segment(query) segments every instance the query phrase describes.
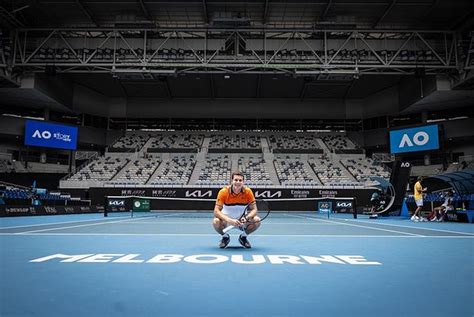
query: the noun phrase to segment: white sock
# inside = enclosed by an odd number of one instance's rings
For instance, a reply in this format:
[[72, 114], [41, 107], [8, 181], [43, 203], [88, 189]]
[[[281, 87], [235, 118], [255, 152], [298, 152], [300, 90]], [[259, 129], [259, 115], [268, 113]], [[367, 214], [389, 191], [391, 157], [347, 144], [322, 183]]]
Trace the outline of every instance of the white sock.
[[230, 238], [229, 234], [227, 233], [223, 233], [225, 234], [222, 234], [223, 239], [225, 237], [226, 238]]
[[244, 231], [243, 230], [240, 236], [247, 237], [247, 233]]

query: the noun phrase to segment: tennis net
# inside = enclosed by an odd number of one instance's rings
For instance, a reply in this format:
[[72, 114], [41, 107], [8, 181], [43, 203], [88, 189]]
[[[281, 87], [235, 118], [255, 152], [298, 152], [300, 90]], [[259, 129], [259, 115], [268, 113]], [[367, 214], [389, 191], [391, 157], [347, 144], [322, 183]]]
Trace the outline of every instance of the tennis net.
[[[104, 217], [159, 217], [164, 216], [169, 217], [192, 218], [211, 217], [215, 206], [215, 199], [207, 198], [200, 198], [154, 197], [130, 196], [106, 196], [104, 204]], [[270, 217], [283, 217], [288, 214], [292, 214], [309, 215], [313, 217], [339, 217], [344, 218], [349, 216], [357, 219], [357, 210], [356, 199], [352, 197], [316, 197], [318, 198], [266, 199], [268, 203], [272, 213]]]

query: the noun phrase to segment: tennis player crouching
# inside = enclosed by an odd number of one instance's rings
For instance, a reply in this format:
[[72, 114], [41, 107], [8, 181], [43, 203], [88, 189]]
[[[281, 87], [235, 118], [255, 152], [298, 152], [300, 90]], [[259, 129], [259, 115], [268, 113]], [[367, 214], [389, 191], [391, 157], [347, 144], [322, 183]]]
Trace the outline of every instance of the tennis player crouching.
[[213, 226], [216, 231], [223, 236], [219, 244], [219, 248], [226, 248], [230, 241], [230, 237], [228, 233], [224, 233], [223, 229], [230, 225], [238, 227], [242, 230], [242, 232], [239, 237], [240, 244], [245, 248], [251, 248], [251, 245], [248, 240], [247, 235], [257, 230], [260, 225], [260, 222], [254, 223], [246, 223], [249, 219], [255, 221], [259, 221], [255, 205], [250, 210], [245, 217], [238, 219], [241, 216], [247, 205], [255, 202], [255, 198], [252, 190], [244, 185], [244, 177], [242, 173], [238, 172], [234, 172], [231, 176], [231, 185], [223, 187], [218, 194], [214, 210]]

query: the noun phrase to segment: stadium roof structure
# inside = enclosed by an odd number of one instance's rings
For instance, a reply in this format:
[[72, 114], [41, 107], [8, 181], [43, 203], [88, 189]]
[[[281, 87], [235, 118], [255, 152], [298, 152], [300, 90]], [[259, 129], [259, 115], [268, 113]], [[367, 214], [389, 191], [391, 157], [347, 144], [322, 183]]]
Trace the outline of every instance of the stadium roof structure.
[[[455, 189], [456, 192], [461, 195], [474, 194], [474, 169], [468, 169], [466, 170], [458, 171], [454, 172], [431, 176], [425, 179], [435, 188], [443, 188], [441, 184], [448, 184]], [[432, 191], [433, 187], [429, 190]]]
[[240, 0], [236, 1], [208, 0], [197, 1], [185, 0], [118, 0], [114, 1], [106, 0], [18, 0], [12, 1], [2, 0], [0, 14], [4, 19], [4, 23], [19, 28], [97, 27], [138, 28], [211, 28], [215, 27], [232, 28], [327, 28], [360, 28], [373, 29], [382, 28], [389, 29], [456, 30], [467, 26], [473, 19], [473, 6], [471, 0], [415, 0], [323, 0], [319, 1], [305, 0], [280, 1], [264, 0]]
[[[406, 78], [416, 78], [423, 98], [415, 106], [411, 98], [400, 109], [422, 111], [432, 107], [469, 106], [474, 85], [474, 37], [470, 32], [474, 24], [474, 6], [472, 0], [325, 0], [321, 1], [301, 0], [292, 1], [152, 0], [0, 0], [0, 26], [2, 30], [0, 49], [0, 87], [4, 106], [20, 102], [27, 107], [55, 107], [68, 110], [54, 103], [58, 96], [52, 97], [39, 90], [41, 79], [52, 83], [54, 77], [63, 84], [70, 83], [66, 90], [88, 89], [105, 98], [152, 98], [163, 100], [196, 99], [237, 99], [350, 100], [368, 100], [380, 92], [399, 87], [406, 89], [417, 86]], [[32, 74], [33, 81], [21, 81]]]

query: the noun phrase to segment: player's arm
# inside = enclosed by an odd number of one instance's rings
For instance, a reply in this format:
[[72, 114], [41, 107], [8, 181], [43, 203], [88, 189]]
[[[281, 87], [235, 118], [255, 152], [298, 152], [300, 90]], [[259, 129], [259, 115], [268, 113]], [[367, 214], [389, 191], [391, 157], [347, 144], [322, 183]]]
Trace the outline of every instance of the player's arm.
[[256, 205], [257, 205], [255, 201], [253, 201], [249, 206], [249, 210], [246, 216], [247, 219], [253, 219], [257, 214], [258, 210]]
[[246, 191], [247, 197], [247, 201], [251, 202], [250, 203], [248, 207], [248, 211], [246, 217], [248, 219], [252, 219], [256, 216], [258, 211], [257, 209], [257, 205], [255, 197], [252, 191], [253, 190], [247, 189], [247, 193]]

